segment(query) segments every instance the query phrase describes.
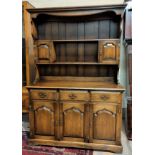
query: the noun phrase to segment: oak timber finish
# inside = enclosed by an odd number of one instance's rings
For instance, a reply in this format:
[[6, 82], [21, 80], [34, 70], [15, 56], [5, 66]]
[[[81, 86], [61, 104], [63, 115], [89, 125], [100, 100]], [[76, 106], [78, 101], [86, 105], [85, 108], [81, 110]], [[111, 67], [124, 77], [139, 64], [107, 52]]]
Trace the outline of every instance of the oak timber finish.
[[71, 141], [73, 141], [75, 139], [78, 141], [84, 141], [84, 137], [85, 135], [84, 131], [86, 122], [86, 117], [85, 108], [86, 104], [81, 102], [76, 102], [62, 101], [60, 105], [62, 108], [60, 110], [60, 115], [63, 117], [60, 117], [60, 122], [62, 122], [62, 128], [59, 129], [62, 129], [62, 132], [60, 136], [62, 136], [62, 140]]
[[31, 90], [31, 99], [39, 99], [37, 100], [41, 99], [56, 100], [58, 99], [58, 96], [57, 91], [49, 90]]
[[[77, 90], [74, 89], [70, 90], [65, 90], [59, 89], [52, 91], [48, 88], [42, 88], [42, 92], [48, 92], [50, 97], [50, 93], [57, 92], [57, 101], [53, 101], [50, 99], [32, 100], [32, 103], [34, 111], [34, 118], [33, 124], [35, 131], [32, 137], [36, 137], [36, 135], [52, 136], [54, 130], [56, 134], [54, 138], [56, 140], [67, 141], [67, 142], [71, 141], [91, 143], [98, 144], [103, 144], [103, 146], [108, 143], [109, 144], [115, 144], [120, 145], [120, 136], [118, 141], [117, 135], [120, 135], [121, 129], [117, 130], [121, 124], [119, 124], [121, 109], [121, 102], [122, 94], [120, 91], [112, 92], [107, 90], [105, 91], [94, 91], [87, 88], [87, 91]], [[33, 87], [30, 92], [31, 94], [36, 93], [41, 91], [34, 87]], [[109, 95], [107, 101], [100, 99], [100, 95]], [[54, 120], [54, 129], [50, 127], [51, 123], [46, 123]], [[92, 94], [97, 95], [97, 99], [93, 99]], [[40, 141], [42, 141], [42, 139], [46, 139], [46, 137], [39, 137]], [[57, 116], [53, 115], [56, 110], [57, 112]], [[50, 117], [53, 120], [49, 120]]]
[[53, 62], [56, 60], [56, 56], [53, 42], [49, 41], [40, 41], [42, 40], [36, 42], [36, 47], [33, 47], [36, 49], [34, 49], [36, 52], [36, 61], [40, 63]]
[[115, 40], [107, 40], [103, 41], [99, 41], [99, 62], [104, 63], [111, 63], [111, 64], [115, 63], [119, 64], [120, 49], [119, 45], [119, 41], [117, 40], [113, 41]]
[[60, 100], [78, 100], [89, 101], [90, 100], [89, 97], [90, 99], [89, 94], [87, 91], [75, 91], [71, 90], [73, 91], [60, 91]]
[[29, 143], [37, 145], [45, 145], [91, 149], [118, 152], [122, 152], [122, 147], [120, 139], [122, 112], [121, 108], [122, 104], [122, 99], [124, 88], [117, 83], [117, 76], [119, 68], [120, 39], [120, 29], [121, 15], [125, 5], [117, 5], [115, 6], [78, 7], [72, 8], [51, 8], [29, 9], [32, 21], [31, 25], [32, 27], [33, 47], [34, 61], [37, 72], [34, 81], [25, 87], [29, 90], [30, 102], [29, 114], [30, 120], [30, 136]]
[[92, 133], [91, 138], [95, 140], [115, 140], [116, 136], [116, 113], [117, 105], [113, 105], [100, 103], [95, 103], [97, 104], [92, 104], [92, 111], [91, 115], [92, 123]]
[[22, 2], [23, 10], [24, 11], [23, 14], [24, 21], [23, 22], [25, 38], [25, 47], [26, 63], [26, 85], [32, 84], [32, 82], [33, 82], [35, 78], [36, 70], [34, 60], [34, 53], [33, 49], [34, 41], [32, 36], [32, 32], [34, 36], [35, 34], [33, 33], [38, 33], [33, 29], [36, 29], [35, 25], [31, 18], [31, 16], [27, 9], [34, 8], [34, 6], [32, 6], [29, 2], [25, 1]]
[[29, 111], [29, 95], [28, 91], [26, 87], [22, 87], [22, 113], [28, 113]]
[[32, 41], [30, 29], [31, 21], [30, 14], [27, 10], [27, 9], [34, 8], [29, 2], [25, 1], [23, 1], [22, 4], [22, 24], [23, 28], [22, 45], [22, 77], [22, 109], [22, 113], [28, 113], [29, 111], [29, 101], [28, 90], [23, 86], [30, 84], [31, 79], [30, 75], [32, 70], [30, 66], [31, 58], [29, 57], [29, 53], [32, 48], [29, 48], [30, 43], [32, 46]]
[[77, 89], [88, 90], [88, 89], [95, 90], [100, 90], [116, 92], [118, 91], [119, 92], [123, 92], [124, 90], [124, 88], [120, 85], [113, 83], [102, 82], [92, 81], [93, 82], [89, 81], [84, 81], [86, 82], [78, 81], [72, 81], [70, 78], [70, 81], [55, 81], [57, 80], [51, 81], [53, 80], [49, 81], [39, 81], [33, 85], [31, 86], [25, 86], [28, 88], [43, 88], [50, 89], [48, 88], [53, 89], [73, 89], [73, 90]]
[[103, 104], [104, 102], [107, 103], [118, 103], [116, 102], [120, 103], [119, 98], [120, 100], [121, 94], [120, 93], [116, 93], [112, 92], [108, 93], [110, 92], [98, 91], [91, 91], [91, 101], [102, 101]]
[[55, 111], [54, 104], [50, 101], [32, 101], [33, 105], [34, 112], [35, 118], [35, 134], [38, 135], [53, 135], [54, 137], [54, 128], [55, 118], [54, 114], [55, 116]]

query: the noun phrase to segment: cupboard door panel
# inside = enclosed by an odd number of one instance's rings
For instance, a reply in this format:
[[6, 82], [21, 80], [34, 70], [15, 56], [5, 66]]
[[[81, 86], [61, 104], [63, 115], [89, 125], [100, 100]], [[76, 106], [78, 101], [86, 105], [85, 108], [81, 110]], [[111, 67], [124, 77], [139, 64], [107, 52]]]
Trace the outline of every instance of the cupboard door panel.
[[38, 55], [39, 59], [45, 59], [46, 60], [47, 59], [48, 61], [49, 57], [49, 47], [46, 45], [40, 45], [38, 48]]
[[83, 137], [83, 131], [84, 125], [83, 127], [84, 119], [84, 104], [69, 104], [65, 103], [63, 106], [63, 112], [64, 128], [64, 136], [71, 137]]
[[119, 43], [118, 41], [108, 40], [106, 41], [100, 41], [99, 44], [99, 62], [104, 63], [108, 63], [115, 64], [119, 63], [119, 54], [120, 52]]
[[95, 140], [113, 140], [113, 142], [116, 138], [116, 111], [117, 107], [116, 105], [112, 105], [100, 103], [93, 103], [95, 104], [91, 104], [91, 121], [93, 125], [92, 126], [91, 138]]
[[36, 50], [35, 48], [36, 52], [36, 60], [40, 63], [45, 63], [54, 62], [56, 59], [56, 55], [54, 46], [53, 42], [41, 40], [37, 41], [36, 42]]
[[105, 43], [107, 44], [103, 45], [104, 50], [103, 53], [103, 59], [106, 59], [104, 60], [108, 59], [115, 60], [116, 55], [115, 50], [115, 45], [112, 43]]
[[64, 122], [62, 124], [62, 135], [64, 140], [66, 138], [64, 137], [69, 137], [70, 139], [72, 138], [83, 139], [85, 135], [84, 133], [85, 131], [85, 118], [86, 120], [85, 107], [86, 105], [84, 103], [74, 102], [63, 102], [63, 103], [59, 105], [62, 107], [60, 112], [62, 117], [60, 118], [60, 122]]
[[101, 139], [114, 140], [115, 138], [115, 115], [114, 115], [109, 111], [105, 109], [103, 110], [101, 110], [95, 113], [94, 113], [93, 117], [94, 125], [94, 138], [97, 139]]
[[[64, 111], [64, 135], [68, 137], [70, 136], [73, 137], [71, 136], [76, 137], [83, 137], [83, 118], [84, 120], [83, 115], [84, 115], [82, 111], [81, 110], [80, 112], [81, 108], [80, 109], [73, 107]], [[76, 123], [77, 121], [77, 125]]]
[[35, 134], [42, 135], [54, 135], [54, 131], [55, 117], [55, 112], [54, 103], [53, 103], [49, 101], [33, 101], [34, 115], [34, 122], [35, 130]]

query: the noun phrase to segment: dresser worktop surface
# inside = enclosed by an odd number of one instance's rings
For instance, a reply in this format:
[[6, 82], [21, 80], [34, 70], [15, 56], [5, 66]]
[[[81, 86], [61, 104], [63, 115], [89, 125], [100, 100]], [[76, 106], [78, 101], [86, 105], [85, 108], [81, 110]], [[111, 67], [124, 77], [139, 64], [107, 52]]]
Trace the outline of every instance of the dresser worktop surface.
[[94, 81], [92, 82], [88, 81], [90, 82], [83, 81], [85, 82], [77, 81], [55, 81], [52, 80], [48, 81], [39, 81], [32, 85], [25, 86], [28, 88], [34, 88], [51, 89], [80, 89], [85, 90], [89, 89], [98, 90], [117, 91], [123, 91], [126, 89], [120, 85], [112, 83], [103, 82], [99, 81], [101, 82], [94, 82]]

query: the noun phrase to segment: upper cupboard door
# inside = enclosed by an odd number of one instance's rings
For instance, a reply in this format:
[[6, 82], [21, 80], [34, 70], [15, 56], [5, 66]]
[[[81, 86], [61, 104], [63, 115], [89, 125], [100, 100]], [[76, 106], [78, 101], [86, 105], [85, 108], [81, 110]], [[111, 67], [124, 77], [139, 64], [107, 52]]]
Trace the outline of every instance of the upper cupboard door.
[[117, 40], [106, 40], [104, 41], [99, 41], [99, 62], [101, 63], [114, 64], [118, 64], [119, 62], [120, 49], [119, 45], [119, 41]]
[[47, 63], [54, 62], [56, 60], [56, 56], [53, 42], [49, 41], [39, 40], [40, 41], [36, 41], [35, 54], [36, 52], [36, 59], [38, 63]]
[[54, 126], [56, 120], [55, 119], [55, 114], [56, 112], [54, 106], [55, 104], [49, 101], [33, 101], [34, 118], [34, 122], [35, 134], [38, 135], [54, 136], [55, 131]]

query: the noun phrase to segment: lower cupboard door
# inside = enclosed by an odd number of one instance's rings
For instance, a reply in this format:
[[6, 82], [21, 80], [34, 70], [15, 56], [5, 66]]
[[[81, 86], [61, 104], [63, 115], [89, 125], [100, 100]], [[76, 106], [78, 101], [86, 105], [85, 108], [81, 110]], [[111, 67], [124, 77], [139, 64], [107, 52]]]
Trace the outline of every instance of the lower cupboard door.
[[116, 137], [116, 129], [117, 113], [116, 114], [117, 106], [115, 105], [99, 103], [95, 103], [90, 105], [91, 110], [90, 119], [91, 122], [89, 123], [91, 124], [90, 129], [90, 140], [91, 142], [95, 142], [96, 141], [101, 142], [105, 140], [106, 141], [115, 141]]
[[54, 136], [55, 132], [55, 126], [54, 128], [55, 120], [55, 112], [56, 112], [54, 107], [55, 105], [55, 104], [49, 101], [43, 101], [39, 100], [41, 101], [33, 101], [34, 118], [34, 127], [35, 135], [48, 136]]
[[73, 140], [80, 141], [84, 141], [85, 134], [86, 114], [85, 112], [86, 104], [82, 103], [72, 102], [64, 102], [60, 104], [60, 123], [61, 121], [60, 131], [62, 138], [62, 140], [72, 141]]

